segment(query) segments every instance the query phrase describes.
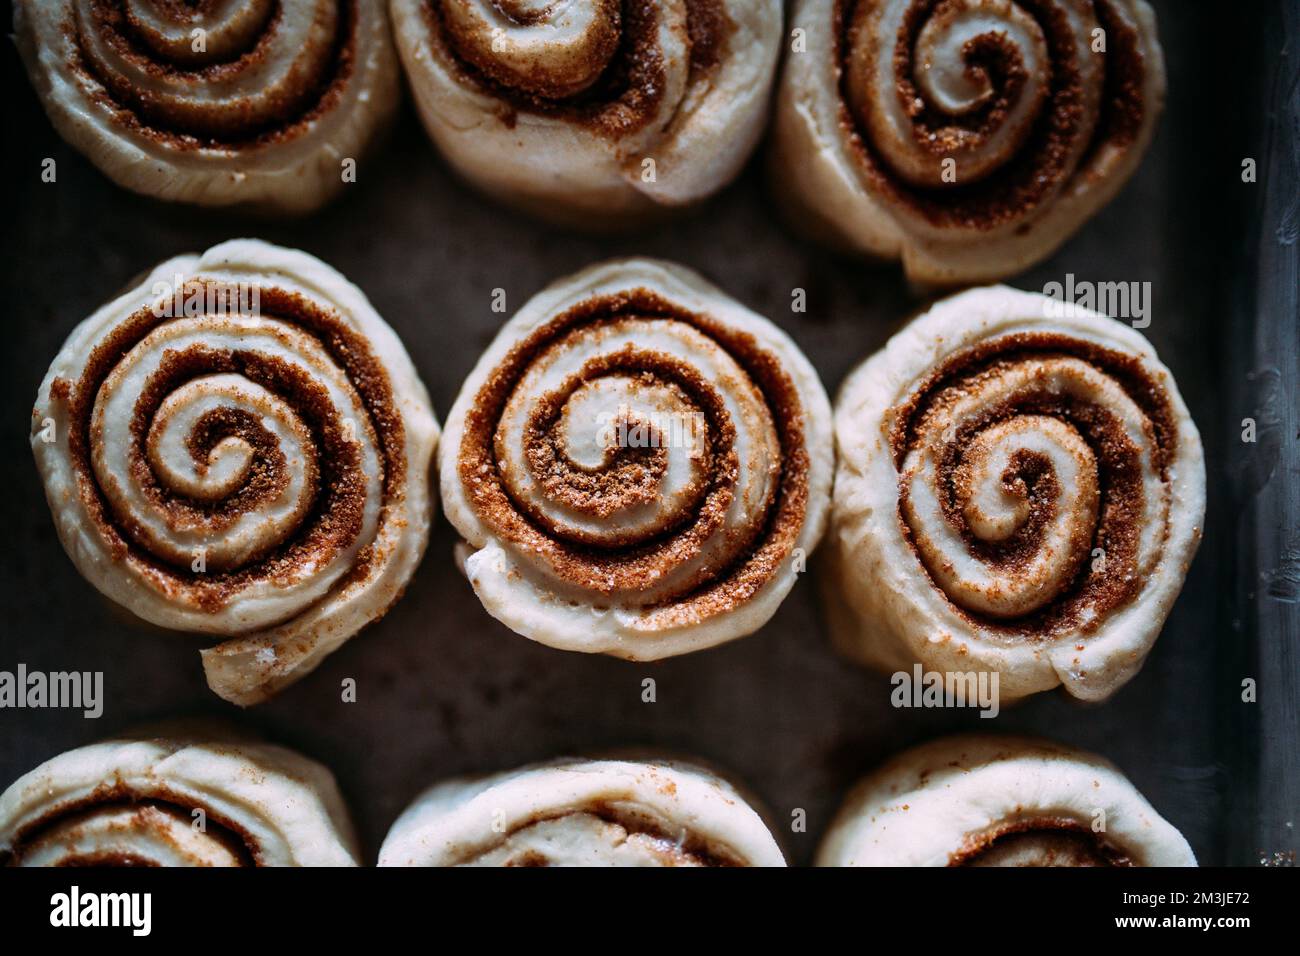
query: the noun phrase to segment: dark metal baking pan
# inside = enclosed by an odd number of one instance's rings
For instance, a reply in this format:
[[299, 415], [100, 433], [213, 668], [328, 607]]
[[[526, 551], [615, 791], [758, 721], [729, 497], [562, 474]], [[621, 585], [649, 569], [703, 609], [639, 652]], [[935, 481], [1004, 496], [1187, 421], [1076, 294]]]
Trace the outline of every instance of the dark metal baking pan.
[[[66, 710], [0, 711], [0, 785], [56, 753], [146, 719], [189, 713], [229, 714], [326, 762], [339, 775], [371, 858], [396, 815], [422, 787], [447, 775], [504, 768], [553, 755], [637, 744], [693, 753], [736, 772], [782, 820], [806, 808], [808, 832], [786, 834], [793, 862], [806, 863], [846, 788], [864, 771], [906, 746], [958, 729], [989, 729], [973, 712], [893, 710], [886, 678], [858, 670], [831, 653], [819, 616], [816, 582], [803, 581], [762, 632], [724, 647], [650, 666], [558, 652], [517, 637], [487, 615], [452, 564], [453, 531], [441, 519], [407, 595], [389, 614], [276, 700], [239, 716], [203, 684], [196, 638], [144, 629], [109, 608], [77, 573], [57, 542], [28, 446], [28, 418], [39, 381], [72, 326], [142, 270], [174, 254], [247, 234], [307, 250], [337, 267], [361, 287], [403, 338], [441, 412], [499, 325], [491, 290], [504, 287], [512, 309], [554, 278], [611, 255], [645, 254], [680, 260], [787, 329], [809, 355], [830, 391], [916, 306], [897, 268], [834, 258], [793, 238], [776, 218], [757, 163], [697, 214], [647, 233], [610, 240], [564, 234], [501, 210], [455, 180], [436, 156], [407, 104], [395, 131], [340, 200], [307, 220], [266, 220], [153, 203], [116, 188], [57, 137], [44, 116], [11, 47], [6, 49], [6, 224], [2, 263], [7, 340], [0, 379], [0, 502], [8, 542], [0, 551], [0, 668], [104, 670], [108, 704], [97, 722]], [[1002, 712], [995, 728], [1048, 735], [1108, 755], [1186, 836], [1204, 864], [1293, 859], [1298, 798], [1297, 676], [1300, 450], [1297, 446], [1297, 12], [1293, 5], [1262, 3], [1224, 15], [1222, 6], [1156, 1], [1169, 74], [1169, 103], [1150, 153], [1122, 195], [1047, 262], [1011, 282], [1029, 290], [1064, 277], [1152, 282], [1150, 337], [1174, 373], [1206, 443], [1210, 501], [1204, 541], [1180, 598], [1144, 671], [1103, 706], [1082, 706], [1049, 694]], [[807, 289], [808, 313], [790, 313], [791, 288]], [[358, 682], [358, 702], [343, 703], [339, 683], [349, 676]], [[1241, 420], [1259, 421], [1259, 442], [1241, 442]], [[58, 183], [39, 180], [44, 157], [57, 159]], [[657, 702], [642, 703], [641, 679], [657, 679]], [[1258, 160], [1258, 182], [1242, 182], [1242, 159]], [[1258, 680], [1258, 703], [1242, 702], [1244, 678]]]

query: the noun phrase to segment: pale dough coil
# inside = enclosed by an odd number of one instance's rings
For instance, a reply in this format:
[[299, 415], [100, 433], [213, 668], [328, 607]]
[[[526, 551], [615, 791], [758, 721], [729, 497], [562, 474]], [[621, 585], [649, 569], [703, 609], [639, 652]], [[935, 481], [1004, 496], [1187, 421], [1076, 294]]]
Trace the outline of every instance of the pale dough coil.
[[1104, 700], [1136, 673], [1150, 651], [1179, 592], [1201, 536], [1205, 502], [1205, 469], [1199, 435], [1170, 373], [1141, 334], [1116, 320], [1036, 294], [990, 286], [940, 301], [906, 327], [848, 377], [835, 404], [838, 463], [827, 564], [821, 576], [835, 642], [847, 655], [886, 671], [910, 670], [914, 661], [938, 672], [996, 672], [1003, 702], [1059, 686], [1085, 700]]
[[1165, 820], [1114, 766], [1102, 758], [1049, 741], [1021, 737], [963, 735], [936, 740], [902, 753], [868, 776], [849, 793], [818, 850], [817, 866], [986, 866], [1057, 867], [1196, 866], [1196, 858], [1183, 835]]
[[786, 866], [783, 854], [761, 817], [732, 785], [709, 770], [676, 761], [582, 760], [564, 758], [486, 777], [448, 781], [426, 790], [395, 822], [380, 851], [379, 866]]
[[1153, 12], [1144, 0], [796, 0], [791, 21], [798, 48], [787, 51], [774, 122], [773, 189], [795, 227], [842, 249], [902, 262], [909, 277], [920, 284], [970, 284], [1010, 276], [1046, 258], [1114, 196], [1136, 168], [1150, 141], [1166, 95], [1164, 65]]
[[789, 591], [824, 530], [833, 462], [827, 399], [810, 363], [782, 331], [681, 267], [648, 259], [610, 261], [561, 280], [532, 298], [504, 327], [468, 377], [448, 417], [440, 458], [444, 507], [466, 543], [459, 552], [462, 567], [487, 610], [518, 633], [554, 647], [646, 660], [689, 652], [749, 634], [768, 620]]
[[397, 44], [419, 112], [430, 135], [450, 164], [464, 177], [498, 199], [553, 221], [595, 230], [632, 224], [705, 198], [733, 179], [758, 140], [766, 119], [781, 30], [779, 0], [560, 0], [389, 0]]
[[105, 595], [154, 625], [230, 639], [202, 653], [209, 684], [220, 696], [242, 705], [259, 702], [304, 675], [361, 628], [379, 618], [400, 597], [424, 550], [432, 512], [429, 468], [439, 432], [426, 392], [401, 342], [358, 289], [332, 268], [307, 254], [252, 240], [237, 240], [162, 263], [132, 289], [105, 305], [74, 330], [44, 379], [33, 411], [32, 445], [60, 539], [81, 573]]
[[219, 728], [182, 724], [115, 738], [62, 753], [24, 775], [0, 795], [0, 866], [356, 866], [360, 859], [351, 822], [332, 774], [322, 765], [285, 748], [252, 740]]
[[15, 30], [20, 54], [49, 116], [59, 133], [120, 186], [157, 198], [209, 206], [239, 206], [294, 213], [315, 209], [365, 172], [346, 162], [359, 163], [367, 145], [394, 115], [400, 94], [399, 70], [384, 5], [376, 0], [208, 0], [200, 4], [159, 0], [20, 0], [15, 4]]

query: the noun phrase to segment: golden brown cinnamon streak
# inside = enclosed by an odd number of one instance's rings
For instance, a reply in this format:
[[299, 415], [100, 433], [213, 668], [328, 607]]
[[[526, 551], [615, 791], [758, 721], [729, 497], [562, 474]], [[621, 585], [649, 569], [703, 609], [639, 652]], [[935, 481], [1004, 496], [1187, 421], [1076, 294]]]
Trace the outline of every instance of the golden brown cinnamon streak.
[[581, 4], [537, 0], [390, 0], [396, 40], [419, 112], [430, 135], [450, 164], [464, 177], [497, 199], [553, 221], [594, 230], [631, 224], [704, 199], [732, 180], [754, 147], [765, 124], [781, 29], [779, 0], [598, 0]]
[[785, 866], [783, 854], [763, 820], [733, 785], [712, 771], [676, 760], [560, 759], [489, 776], [446, 781], [422, 793], [393, 825], [380, 851], [379, 866], [559, 866], [676, 867]]
[[294, 752], [209, 725], [181, 723], [128, 734], [62, 753], [24, 775], [0, 795], [0, 865], [27, 867], [72, 866], [358, 866], [359, 854], [349, 815], [331, 773], [321, 765]]
[[520, 634], [551, 646], [637, 659], [656, 659], [707, 647], [753, 632], [773, 615], [821, 535], [827, 510], [832, 461], [827, 399], [810, 364], [787, 335], [684, 268], [650, 259], [608, 261], [561, 280], [534, 297], [508, 322], [465, 382], [448, 418], [440, 459], [445, 509], [462, 537], [461, 564], [487, 610]]
[[923, 284], [958, 284], [988, 281], [1014, 274], [1049, 256], [1117, 193], [1145, 153], [1164, 101], [1165, 73], [1153, 12], [1144, 0], [797, 0], [791, 18], [796, 48], [787, 53], [774, 124], [773, 189], [796, 227], [842, 249], [902, 261], [909, 277]]
[[1141, 669], [1178, 594], [1200, 539], [1205, 505], [1205, 471], [1200, 437], [1170, 373], [1141, 334], [1115, 320], [1047, 297], [1000, 286], [972, 290], [939, 302], [913, 321], [848, 377], [836, 401], [837, 470], [827, 566], [821, 577], [836, 644], [849, 656], [885, 671], [908, 670], [917, 661], [938, 672], [996, 671], [1004, 702], [1059, 686], [1087, 701], [1107, 698]]
[[119, 185], [148, 196], [208, 206], [238, 205], [287, 212], [305, 212], [324, 204], [357, 172], [344, 164], [359, 161], [368, 143], [395, 112], [400, 91], [399, 73], [384, 4], [367, 0], [115, 0], [17, 0], [14, 29], [20, 53], [48, 115], [59, 133]]
[[309, 255], [251, 240], [237, 240], [162, 263], [133, 288], [104, 306], [74, 330], [43, 381], [33, 412], [32, 445], [61, 541], [82, 574], [105, 595], [156, 626], [229, 638], [202, 654], [210, 686], [224, 698], [243, 705], [259, 702], [300, 677], [399, 599], [424, 550], [432, 509], [429, 469], [439, 430], [423, 386], [400, 341], [359, 290], [336, 271]]
[[1184, 836], [1163, 818], [1113, 765], [1099, 757], [1045, 740], [1011, 736], [960, 735], [933, 741], [900, 754], [860, 782], [847, 797], [817, 852], [818, 866], [911, 866], [1076, 867], [1196, 866], [1196, 859]]

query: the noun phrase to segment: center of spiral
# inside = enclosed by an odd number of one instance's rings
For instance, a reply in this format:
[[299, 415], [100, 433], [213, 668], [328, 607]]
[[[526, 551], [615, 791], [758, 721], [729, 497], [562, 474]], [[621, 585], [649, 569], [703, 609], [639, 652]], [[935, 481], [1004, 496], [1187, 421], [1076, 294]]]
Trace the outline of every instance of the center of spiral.
[[916, 187], [943, 189], [982, 180], [1007, 163], [1026, 143], [1049, 90], [1051, 68], [1046, 39], [1037, 21], [1012, 0], [942, 0], [931, 9], [903, 4], [858, 4], [852, 25], [845, 81], [849, 103], [865, 125], [872, 144], [893, 171]]
[[553, 100], [573, 96], [591, 87], [606, 69], [618, 49], [621, 35], [621, 4], [616, 0], [576, 3], [569, 0], [497, 0], [442, 0], [442, 9], [451, 43], [460, 57], [503, 86]]
[[[614, 296], [593, 296], [535, 329], [513, 346], [480, 389], [460, 445], [459, 475], [477, 513], [510, 549], [512, 558], [568, 597], [610, 607], [663, 608], [666, 619], [704, 613], [688, 601], [669, 603], [697, 592], [715, 614], [743, 587], [748, 595], [770, 576], [778, 558], [751, 559], [751, 548], [783, 513], [785, 479], [800, 493], [805, 459], [801, 456], [788, 468], [779, 427], [800, 427], [800, 406], [783, 390], [780, 426], [763, 385], [772, 366], [751, 339], [705, 316], [692, 314], [642, 288]], [[802, 514], [778, 525], [781, 535], [798, 534]], [[762, 544], [768, 551], [788, 555], [789, 537]], [[740, 561], [746, 576], [734, 582], [728, 576]], [[646, 627], [662, 626], [651, 612], [641, 619]]]
[[1014, 333], [957, 353], [897, 409], [891, 439], [899, 476], [899, 514], [916, 555], [937, 588], [955, 606], [986, 627], [1020, 634], [1087, 633], [1109, 610], [1130, 599], [1142, 585], [1142, 575], [1159, 559], [1170, 498], [1164, 473], [1171, 423], [1160, 387], [1132, 357], [1074, 338], [1054, 334]]
[[[603, 355], [591, 358], [553, 390], [537, 397], [526, 413], [518, 392], [497, 432], [497, 456], [506, 463], [516, 458], [511, 442], [521, 441], [525, 471], [507, 469], [502, 475], [513, 493], [556, 533], [576, 541], [608, 547], [626, 547], [670, 531], [688, 519], [710, 487], [714, 462], [710, 434], [726, 424], [710, 420], [700, 408], [698, 397], [709, 387], [694, 370], [665, 355], [642, 351], [629, 342]], [[515, 430], [520, 415], [527, 414], [522, 435]]]
[[356, 10], [335, 0], [213, 0], [195, 5], [172, 0], [75, 0], [76, 39], [84, 67], [117, 107], [130, 111], [154, 132], [228, 142], [248, 140], [303, 117], [346, 66], [343, 41], [355, 24]]
[[[1096, 459], [1090, 447], [1069, 424], [1045, 415], [1018, 415], [986, 427], [958, 451], [959, 442], [937, 440], [913, 460], [908, 492], [902, 506], [924, 564], [952, 601], [965, 608], [997, 618], [1018, 618], [1044, 607], [1068, 589], [1090, 547], [1098, 516], [1099, 488]], [[960, 455], [957, 466], [948, 472], [944, 461]]]
[[276, 0], [207, 0], [198, 4], [181, 0], [127, 0], [122, 6], [125, 19], [134, 37], [161, 59], [193, 67], [233, 60], [252, 48], [276, 11]]

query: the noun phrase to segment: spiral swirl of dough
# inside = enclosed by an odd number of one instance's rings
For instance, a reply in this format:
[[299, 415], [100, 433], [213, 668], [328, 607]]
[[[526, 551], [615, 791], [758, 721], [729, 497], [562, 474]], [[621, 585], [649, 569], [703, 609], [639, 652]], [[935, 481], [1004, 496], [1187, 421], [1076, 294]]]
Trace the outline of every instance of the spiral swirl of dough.
[[0, 797], [0, 866], [357, 866], [358, 852], [352, 825], [332, 775], [324, 766], [284, 748], [243, 738], [221, 728], [178, 724], [70, 750], [51, 759], [14, 782]]
[[1063, 683], [1071, 694], [1091, 699], [1106, 696], [1137, 670], [1160, 630], [1198, 542], [1204, 506], [1204, 468], [1199, 438], [1168, 373], [1143, 338], [1109, 318], [1085, 311], [1055, 319], [1053, 299], [999, 287], [977, 290], [940, 302], [850, 376], [837, 405], [837, 434], [841, 456], [834, 516], [837, 570], [826, 583], [842, 613], [833, 632], [848, 653], [892, 670], [919, 660], [941, 670], [993, 669], [1001, 673], [1001, 695], [1009, 700]]
[[711, 771], [680, 761], [589, 760], [560, 759], [485, 777], [444, 781], [421, 794], [394, 823], [380, 851], [379, 866], [634, 866], [679, 867], [786, 866], [783, 854], [761, 817], [731, 783]]
[[1186, 839], [1150, 805], [1125, 776], [1105, 759], [1050, 741], [1014, 736], [959, 735], [933, 741], [900, 754], [869, 775], [850, 791], [817, 852], [817, 866], [1129, 867], [1134, 866], [1196, 866], [1196, 859]]
[[829, 433], [821, 423], [826, 399], [810, 366], [785, 335], [684, 270], [643, 259], [600, 265], [562, 281], [533, 299], [509, 322], [467, 382], [451, 413], [442, 461], [448, 515], [469, 544], [465, 570], [490, 611], [521, 634], [551, 645], [641, 659], [673, 655], [749, 633], [769, 617], [791, 586], [799, 565], [819, 536], [829, 482]]
[[16, 31], [24, 60], [58, 130], [122, 186], [162, 198], [211, 205], [243, 204], [303, 212], [323, 203], [344, 184], [342, 160], [355, 158], [397, 107], [398, 77], [384, 5], [346, 0], [205, 0], [199, 4], [169, 0], [61, 0], [40, 4], [25, 0], [16, 5]]
[[204, 653], [210, 681], [219, 694], [241, 703], [253, 703], [309, 671], [322, 657], [396, 601], [422, 551], [430, 518], [427, 470], [438, 431], [423, 388], [398, 340], [356, 289], [318, 259], [252, 241], [237, 241], [160, 265], [138, 288], [104, 307], [74, 332], [44, 382], [34, 415], [33, 444], [62, 539], [80, 569], [101, 591], [147, 620], [164, 627], [238, 638]]
[[598, 0], [581, 4], [571, 0], [390, 0], [397, 42], [422, 118], [432, 138], [461, 174], [491, 194], [543, 217], [581, 227], [601, 229], [647, 218], [662, 209], [698, 202], [734, 178], [760, 135], [778, 52], [782, 15], [777, 0]]
[[[972, 613], [999, 619], [1025, 618], [1067, 597], [1096, 540], [1108, 542], [1105, 566], [1088, 588], [1094, 598], [1075, 614], [1101, 615], [1111, 603], [1128, 599], [1127, 588], [1102, 598], [1108, 588], [1145, 577], [1158, 559], [1170, 501], [1159, 472], [1164, 457], [1157, 443], [1160, 423], [1138, 404], [1104, 366], [1050, 351], [1055, 342], [1045, 340], [1046, 350], [1028, 358], [999, 361], [947, 384], [925, 398], [926, 409], [907, 442], [900, 478], [902, 513], [919, 556], [949, 600]], [[1106, 513], [1102, 511], [1102, 483], [1107, 486]], [[1002, 343], [1010, 351], [1022, 344], [1013, 340]]]
[[808, 33], [807, 53], [789, 58], [778, 111], [776, 165], [791, 206], [807, 215], [809, 227], [836, 244], [883, 257], [901, 257], [911, 278], [934, 283], [976, 282], [1005, 276], [1044, 258], [1115, 194], [1139, 162], [1163, 103], [1164, 75], [1153, 15], [1143, 0], [801, 0], [793, 22]]

